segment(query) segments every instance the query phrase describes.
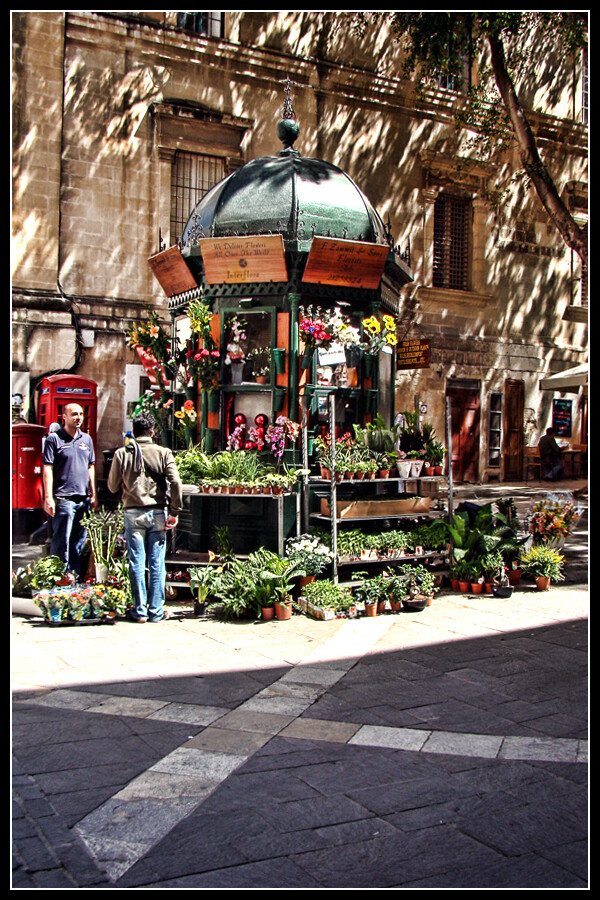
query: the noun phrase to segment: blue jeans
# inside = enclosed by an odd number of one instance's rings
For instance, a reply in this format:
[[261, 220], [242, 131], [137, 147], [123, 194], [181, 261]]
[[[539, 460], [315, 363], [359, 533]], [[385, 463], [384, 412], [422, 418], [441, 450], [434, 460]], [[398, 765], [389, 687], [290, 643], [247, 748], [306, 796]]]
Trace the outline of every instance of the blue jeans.
[[68, 571], [72, 572], [79, 578], [81, 574], [81, 555], [87, 540], [87, 533], [82, 523], [82, 518], [90, 509], [89, 499], [71, 499], [56, 497], [55, 502], [55, 514], [52, 518], [52, 534], [50, 548], [51, 555], [57, 556], [65, 562]]
[[[167, 539], [165, 510], [137, 508], [124, 510], [124, 520], [130, 583], [133, 597], [135, 618], [147, 618], [151, 621], [160, 621], [164, 614], [163, 606], [165, 595], [166, 569], [165, 563]], [[146, 587], [146, 566], [148, 570], [148, 587]]]

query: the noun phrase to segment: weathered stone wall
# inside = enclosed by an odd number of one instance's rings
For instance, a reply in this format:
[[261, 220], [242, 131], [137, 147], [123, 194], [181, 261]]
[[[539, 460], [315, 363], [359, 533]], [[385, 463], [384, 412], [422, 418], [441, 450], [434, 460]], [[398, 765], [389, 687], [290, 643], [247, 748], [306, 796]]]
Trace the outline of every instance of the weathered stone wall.
[[[452, 114], [454, 94], [431, 90], [417, 109], [411, 85], [403, 80], [397, 47], [383, 30], [367, 43], [348, 32], [347, 14], [302, 12], [227, 12], [226, 40], [212, 39], [176, 31], [174, 12], [148, 11], [144, 18], [79, 11], [23, 11], [13, 13], [14, 75], [14, 367], [35, 377], [54, 369], [69, 369], [79, 357], [78, 372], [99, 381], [99, 450], [120, 443], [124, 415], [123, 384], [125, 364], [136, 362], [123, 337], [127, 327], [147, 303], [161, 311], [168, 323], [166, 298], [146, 263], [162, 238], [171, 243], [169, 212], [171, 163], [177, 148], [223, 153], [229, 166], [279, 152], [275, 126], [281, 114], [286, 76], [290, 76], [294, 109], [302, 131], [295, 147], [303, 154], [336, 163], [353, 178], [385, 220], [401, 250], [410, 242], [415, 284], [408, 286], [400, 320], [408, 336], [429, 336], [432, 344], [431, 368], [398, 374], [396, 409], [411, 408], [416, 394], [427, 402], [438, 434], [444, 434], [444, 388], [451, 378], [477, 379], [481, 382], [482, 414], [490, 391], [501, 390], [506, 377], [524, 379], [527, 406], [534, 410], [538, 434], [548, 425], [549, 396], [538, 390], [540, 373], [577, 363], [586, 344], [586, 325], [563, 321], [562, 314], [575, 292], [574, 263], [531, 190], [517, 186], [500, 207], [492, 201], [496, 181], [515, 162], [507, 156], [486, 167], [456, 166], [457, 158], [466, 155], [464, 135], [457, 135]], [[471, 291], [459, 293], [431, 289], [432, 209], [436, 191], [446, 188], [469, 192], [474, 208]], [[572, 81], [564, 78], [565, 86], [546, 97], [555, 118], [545, 118], [541, 144], [561, 191], [587, 180], [586, 130], [560, 118], [572, 104]], [[78, 357], [72, 316], [94, 338]], [[42, 291], [45, 302], [36, 309], [21, 299]], [[167, 120], [172, 102], [190, 107]], [[485, 429], [482, 424], [482, 454], [485, 459]]]

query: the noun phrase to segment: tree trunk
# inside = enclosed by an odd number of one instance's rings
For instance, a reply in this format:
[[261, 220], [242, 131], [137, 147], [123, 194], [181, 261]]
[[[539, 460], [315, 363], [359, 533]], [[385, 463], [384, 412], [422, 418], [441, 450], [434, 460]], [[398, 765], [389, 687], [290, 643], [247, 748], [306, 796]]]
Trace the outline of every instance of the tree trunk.
[[559, 194], [554, 183], [540, 157], [536, 141], [524, 111], [519, 101], [512, 81], [507, 69], [502, 40], [496, 34], [488, 33], [488, 39], [491, 51], [492, 65], [497, 86], [511, 121], [520, 150], [521, 162], [526, 172], [531, 179], [543, 205], [567, 245], [580, 256], [585, 271], [587, 271], [588, 254], [587, 241], [587, 226], [581, 228], [574, 220]]

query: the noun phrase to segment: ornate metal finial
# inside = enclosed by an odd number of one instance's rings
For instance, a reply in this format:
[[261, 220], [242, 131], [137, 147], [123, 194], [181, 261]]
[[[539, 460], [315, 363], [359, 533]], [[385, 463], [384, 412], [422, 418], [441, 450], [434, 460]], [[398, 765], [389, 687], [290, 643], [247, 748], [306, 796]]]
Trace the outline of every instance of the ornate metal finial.
[[293, 107], [291, 97], [291, 82], [288, 74], [286, 81], [285, 90], [285, 98], [283, 107], [282, 116], [277, 127], [277, 134], [283, 145], [284, 150], [283, 152], [292, 150], [294, 142], [297, 138], [299, 132], [299, 128]]
[[288, 74], [286, 79], [285, 90], [285, 97], [282, 114], [282, 118], [295, 120], [295, 115], [292, 103], [291, 94], [291, 82]]

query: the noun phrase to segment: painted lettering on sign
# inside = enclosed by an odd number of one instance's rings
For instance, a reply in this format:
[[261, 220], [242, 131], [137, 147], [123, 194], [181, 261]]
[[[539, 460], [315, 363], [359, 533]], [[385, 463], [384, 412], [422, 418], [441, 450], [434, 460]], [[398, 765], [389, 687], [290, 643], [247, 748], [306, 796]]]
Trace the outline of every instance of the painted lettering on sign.
[[303, 282], [337, 285], [353, 288], [370, 289], [374, 290], [378, 288], [389, 251], [388, 246], [355, 241], [348, 241], [319, 237], [315, 237], [313, 241], [303, 276]]
[[206, 280], [208, 284], [233, 283], [247, 283], [284, 282], [288, 280], [282, 235], [262, 236], [231, 238], [200, 239], [200, 244]]
[[150, 257], [148, 261], [151, 269], [167, 296], [171, 297], [196, 287], [196, 281], [177, 245]]
[[396, 348], [397, 369], [403, 369], [421, 368], [430, 366], [430, 341], [421, 339], [408, 339], [399, 342]]

